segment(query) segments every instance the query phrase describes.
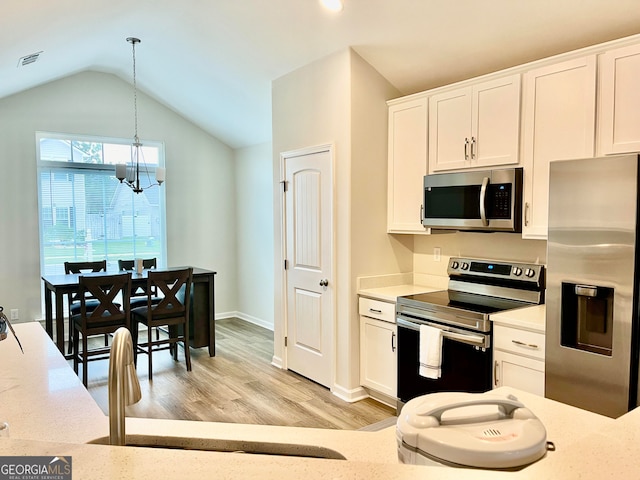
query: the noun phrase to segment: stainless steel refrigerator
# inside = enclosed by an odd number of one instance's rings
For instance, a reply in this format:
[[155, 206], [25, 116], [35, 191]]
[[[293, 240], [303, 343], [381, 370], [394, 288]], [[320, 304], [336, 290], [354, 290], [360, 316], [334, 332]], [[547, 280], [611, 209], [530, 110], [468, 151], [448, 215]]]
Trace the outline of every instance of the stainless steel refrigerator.
[[639, 336], [638, 247], [638, 195], [639, 155], [631, 154], [608, 157], [551, 162], [549, 173], [549, 221], [547, 263], [545, 380], [545, 397], [615, 418], [636, 407], [638, 397]]

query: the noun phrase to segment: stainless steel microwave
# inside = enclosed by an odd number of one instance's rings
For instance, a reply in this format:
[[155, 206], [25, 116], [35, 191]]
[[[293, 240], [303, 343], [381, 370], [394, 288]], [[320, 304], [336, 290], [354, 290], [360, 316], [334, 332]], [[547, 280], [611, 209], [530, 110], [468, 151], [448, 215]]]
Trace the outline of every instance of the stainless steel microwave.
[[509, 168], [481, 171], [459, 172], [428, 175], [424, 177], [423, 225], [434, 229], [509, 232], [522, 232], [522, 210], [523, 168]]

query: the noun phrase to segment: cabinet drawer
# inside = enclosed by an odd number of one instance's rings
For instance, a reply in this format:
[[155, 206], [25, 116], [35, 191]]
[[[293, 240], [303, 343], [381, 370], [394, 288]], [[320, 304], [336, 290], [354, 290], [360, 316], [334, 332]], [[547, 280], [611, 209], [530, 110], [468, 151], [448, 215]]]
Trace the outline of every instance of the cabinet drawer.
[[494, 325], [494, 348], [514, 353], [519, 355], [523, 355], [544, 360], [545, 354], [545, 337], [543, 333], [532, 332], [508, 327], [500, 325]]
[[386, 302], [363, 297], [359, 297], [359, 315], [365, 316], [393, 323], [395, 323], [395, 303]]

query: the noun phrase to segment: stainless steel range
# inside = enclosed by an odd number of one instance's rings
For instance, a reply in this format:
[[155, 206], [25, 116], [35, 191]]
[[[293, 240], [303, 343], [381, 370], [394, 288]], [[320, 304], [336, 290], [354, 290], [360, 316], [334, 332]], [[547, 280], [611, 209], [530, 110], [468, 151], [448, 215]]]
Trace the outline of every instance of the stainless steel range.
[[[492, 327], [489, 315], [499, 312], [544, 303], [545, 279], [544, 265], [452, 257], [448, 265], [449, 284], [447, 290], [398, 297], [396, 310], [398, 337], [398, 412], [408, 400], [424, 394], [447, 391], [482, 392], [492, 389]], [[441, 330], [442, 342], [440, 378], [434, 379], [419, 375], [420, 325], [427, 325]]]

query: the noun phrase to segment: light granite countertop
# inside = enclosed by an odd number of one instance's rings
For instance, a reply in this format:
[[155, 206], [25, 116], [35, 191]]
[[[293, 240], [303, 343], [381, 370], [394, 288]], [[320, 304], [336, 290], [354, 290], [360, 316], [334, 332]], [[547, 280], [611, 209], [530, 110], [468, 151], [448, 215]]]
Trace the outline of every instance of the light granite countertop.
[[541, 333], [545, 333], [545, 304], [510, 310], [503, 312], [490, 315], [490, 320], [495, 324], [515, 327]]
[[394, 427], [375, 432], [345, 431], [283, 427], [126, 418], [128, 433], [266, 441], [324, 446], [342, 453], [348, 460], [334, 460], [281, 456], [111, 446], [86, 444], [89, 440], [108, 435], [108, 421], [38, 323], [16, 325], [16, 330], [25, 348], [24, 356], [10, 338], [0, 344], [0, 416], [11, 424], [10, 438], [0, 438], [0, 456], [18, 455], [63, 456], [72, 458], [73, 479], [150, 478], [235, 478], [321, 479], [333, 478], [400, 479], [427, 478], [431, 479], [562, 478], [632, 478], [640, 468], [640, 408], [616, 420], [505, 387], [495, 393], [514, 394], [541, 419], [557, 449], [538, 462], [517, 472], [505, 472], [404, 465], [397, 463]]
[[401, 296], [432, 292], [441, 289], [432, 287], [409, 284], [399, 284], [401, 285], [396, 285], [373, 288], [363, 288], [358, 290], [358, 295], [369, 298], [395, 303], [398, 296]]

